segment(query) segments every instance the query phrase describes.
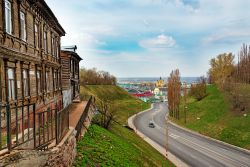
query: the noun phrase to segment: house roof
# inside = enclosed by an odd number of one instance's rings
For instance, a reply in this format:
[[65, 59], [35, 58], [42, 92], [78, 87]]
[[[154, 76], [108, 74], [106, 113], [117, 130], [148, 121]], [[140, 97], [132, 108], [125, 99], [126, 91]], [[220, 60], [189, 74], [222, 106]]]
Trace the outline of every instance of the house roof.
[[32, 7], [40, 9], [37, 11], [41, 11], [41, 13], [47, 18], [45, 19], [49, 21], [49, 22], [53, 23], [55, 30], [62, 36], [63, 36], [67, 33], [65, 31], [58, 21], [56, 17], [52, 11], [44, 0], [28, 0], [29, 2], [32, 6]]
[[61, 48], [61, 52], [63, 52], [69, 55], [72, 55], [79, 60], [82, 60], [82, 58], [76, 53], [77, 47], [76, 45], [72, 45], [70, 46], [62, 46]]

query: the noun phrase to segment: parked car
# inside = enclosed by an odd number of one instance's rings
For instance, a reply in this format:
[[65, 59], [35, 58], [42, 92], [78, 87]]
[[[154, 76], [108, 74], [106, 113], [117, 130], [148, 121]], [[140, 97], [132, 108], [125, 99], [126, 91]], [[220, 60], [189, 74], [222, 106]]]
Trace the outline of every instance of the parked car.
[[148, 125], [150, 128], [154, 128], [155, 127], [154, 123], [150, 121]]

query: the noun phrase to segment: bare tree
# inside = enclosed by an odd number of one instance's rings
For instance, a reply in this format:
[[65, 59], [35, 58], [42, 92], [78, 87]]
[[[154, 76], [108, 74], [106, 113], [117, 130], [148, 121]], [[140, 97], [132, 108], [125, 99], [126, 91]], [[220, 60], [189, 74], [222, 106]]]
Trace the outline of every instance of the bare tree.
[[181, 96], [181, 89], [180, 74], [178, 69], [175, 69], [177, 70], [171, 72], [170, 77], [168, 79], [168, 108], [170, 112], [170, 116], [175, 118], [178, 119], [179, 119], [179, 108]]
[[99, 114], [95, 117], [94, 118], [93, 122], [94, 122], [107, 129], [108, 129], [113, 120], [114, 122], [117, 112], [117, 104], [112, 103], [108, 98], [102, 98], [104, 99], [99, 99], [96, 101], [96, 105], [98, 109]]

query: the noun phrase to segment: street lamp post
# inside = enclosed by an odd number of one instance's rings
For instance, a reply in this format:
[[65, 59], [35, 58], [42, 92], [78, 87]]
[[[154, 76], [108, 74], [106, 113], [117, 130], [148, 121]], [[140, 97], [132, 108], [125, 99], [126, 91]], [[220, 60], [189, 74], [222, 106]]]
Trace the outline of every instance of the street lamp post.
[[186, 116], [187, 112], [187, 108], [189, 107], [185, 106], [184, 113], [185, 111], [185, 125], [187, 121], [186, 118], [187, 120], [187, 114]]
[[168, 160], [168, 113], [166, 116], [166, 157]]

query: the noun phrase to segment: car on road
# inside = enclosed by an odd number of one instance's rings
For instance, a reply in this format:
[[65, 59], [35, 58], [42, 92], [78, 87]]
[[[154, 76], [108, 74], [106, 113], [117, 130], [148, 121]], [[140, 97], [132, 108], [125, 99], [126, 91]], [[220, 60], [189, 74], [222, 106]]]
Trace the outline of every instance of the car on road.
[[155, 126], [153, 122], [151, 120], [148, 125], [150, 128], [154, 128]]

